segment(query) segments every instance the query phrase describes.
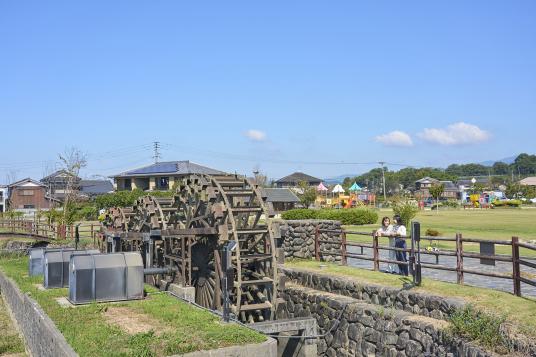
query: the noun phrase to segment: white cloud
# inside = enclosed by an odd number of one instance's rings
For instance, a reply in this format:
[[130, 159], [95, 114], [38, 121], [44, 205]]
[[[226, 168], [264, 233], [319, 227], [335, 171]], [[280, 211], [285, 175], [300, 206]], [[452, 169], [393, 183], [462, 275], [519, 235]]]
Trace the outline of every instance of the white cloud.
[[486, 141], [491, 137], [490, 133], [481, 129], [477, 126], [463, 122], [459, 122], [449, 125], [445, 128], [426, 128], [421, 132], [416, 135], [429, 142], [436, 143], [442, 145], [457, 145], [474, 144]]
[[244, 133], [245, 136], [254, 141], [265, 141], [266, 139], [266, 133], [262, 131], [254, 129], [250, 129]]
[[391, 146], [408, 147], [413, 146], [413, 142], [409, 134], [399, 130], [395, 130], [385, 134], [381, 135], [375, 137], [375, 140], [387, 146]]

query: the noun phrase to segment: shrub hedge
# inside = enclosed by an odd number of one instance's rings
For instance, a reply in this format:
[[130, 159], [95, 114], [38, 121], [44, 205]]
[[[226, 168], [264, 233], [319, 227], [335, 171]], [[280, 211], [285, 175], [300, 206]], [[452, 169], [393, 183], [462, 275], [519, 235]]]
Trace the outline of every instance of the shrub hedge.
[[282, 218], [286, 220], [318, 219], [327, 220], [335, 220], [339, 221], [344, 225], [356, 225], [373, 224], [377, 222], [378, 218], [378, 214], [373, 210], [361, 208], [355, 208], [353, 209], [322, 209], [318, 210], [306, 209], [296, 209], [287, 211], [282, 214]]
[[521, 207], [519, 206], [523, 203], [522, 202], [521, 200], [496, 200], [492, 203], [492, 207]]

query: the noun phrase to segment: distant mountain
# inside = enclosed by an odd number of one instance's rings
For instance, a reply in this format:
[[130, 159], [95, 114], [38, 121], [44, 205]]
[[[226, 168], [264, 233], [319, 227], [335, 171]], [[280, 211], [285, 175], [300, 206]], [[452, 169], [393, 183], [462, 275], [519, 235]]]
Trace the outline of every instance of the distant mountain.
[[355, 177], [360, 175], [358, 174], [346, 174], [342, 175], [330, 178], [326, 178], [322, 181], [325, 183], [330, 185], [335, 184], [339, 184], [343, 182], [346, 177]]
[[515, 160], [517, 158], [517, 154], [516, 156], [513, 156], [505, 158], [498, 160], [491, 160], [480, 162], [481, 165], [490, 166], [491, 166], [496, 162], [502, 162], [508, 164], [512, 164]]

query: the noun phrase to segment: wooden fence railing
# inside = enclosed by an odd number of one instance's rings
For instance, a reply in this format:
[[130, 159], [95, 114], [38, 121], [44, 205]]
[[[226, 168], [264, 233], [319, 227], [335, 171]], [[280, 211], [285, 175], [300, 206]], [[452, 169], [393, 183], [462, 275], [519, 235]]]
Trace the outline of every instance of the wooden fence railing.
[[[380, 271], [380, 263], [410, 265], [409, 261], [405, 262], [382, 258], [379, 251], [404, 251], [415, 257], [417, 254], [435, 256], [435, 264], [420, 261], [421, 268], [441, 270], [455, 272], [458, 284], [464, 284], [464, 274], [472, 274], [494, 278], [509, 279], [513, 281], [513, 293], [521, 297], [521, 282], [536, 288], [536, 278], [531, 279], [527, 277], [535, 274], [523, 274], [522, 267], [536, 268], [536, 260], [520, 256], [520, 247], [536, 253], [536, 245], [520, 242], [518, 237], [513, 237], [509, 240], [492, 240], [468, 238], [464, 238], [460, 232], [453, 237], [421, 237], [421, 240], [431, 240], [439, 242], [455, 242], [455, 250], [430, 251], [423, 249], [417, 251], [414, 245], [405, 249], [392, 247], [388, 245], [380, 245], [380, 240], [388, 240], [388, 237], [379, 237], [373, 233], [342, 230], [326, 230], [317, 228], [315, 236], [315, 260], [323, 260], [323, 255], [341, 255], [341, 264], [348, 265], [348, 258], [371, 261], [375, 271]], [[464, 258], [483, 259], [504, 262], [512, 264], [512, 273], [501, 274], [482, 270], [469, 269], [464, 267]], [[481, 254], [464, 251], [463, 243], [480, 243], [511, 247], [511, 255]], [[333, 240], [322, 239], [322, 233], [340, 234], [340, 253], [321, 251], [321, 243], [335, 244]], [[364, 243], [348, 241], [347, 235], [370, 236], [370, 243]], [[456, 257], [456, 266], [440, 265], [439, 260], [440, 256]], [[360, 247], [360, 253], [349, 252], [348, 247]], [[371, 249], [371, 254], [365, 254], [364, 248]]]
[[21, 219], [0, 219], [0, 232], [4, 233], [25, 234], [38, 238], [49, 239], [66, 240], [75, 239], [77, 226], [80, 239], [92, 239], [94, 245], [96, 245], [101, 231], [101, 225], [98, 223], [85, 223], [69, 225], [62, 225], [55, 223], [50, 224], [47, 222], [35, 220]]

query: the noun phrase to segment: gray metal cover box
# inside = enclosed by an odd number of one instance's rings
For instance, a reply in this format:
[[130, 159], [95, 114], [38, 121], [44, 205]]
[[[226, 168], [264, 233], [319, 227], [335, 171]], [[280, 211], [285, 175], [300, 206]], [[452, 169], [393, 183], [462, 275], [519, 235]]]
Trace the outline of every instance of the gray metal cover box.
[[44, 287], [48, 289], [53, 288], [58, 288], [67, 287], [69, 284], [69, 263], [72, 255], [83, 254], [96, 254], [101, 253], [97, 250], [80, 250], [76, 251], [72, 249], [65, 250], [45, 251], [44, 254]]
[[52, 248], [41, 247], [37, 248], [33, 248], [29, 249], [29, 276], [43, 275], [44, 271], [44, 255], [45, 251], [49, 251], [74, 250], [74, 248]]
[[143, 299], [144, 280], [143, 263], [141, 255], [135, 252], [125, 252], [123, 253], [84, 255], [72, 255], [69, 267], [69, 274], [71, 283], [69, 287], [69, 300], [74, 304], [82, 304], [94, 301], [102, 302], [105, 301], [116, 301], [136, 299]]

